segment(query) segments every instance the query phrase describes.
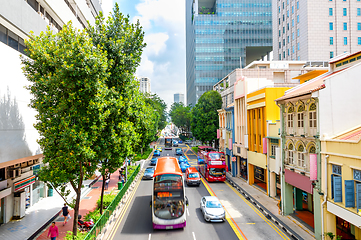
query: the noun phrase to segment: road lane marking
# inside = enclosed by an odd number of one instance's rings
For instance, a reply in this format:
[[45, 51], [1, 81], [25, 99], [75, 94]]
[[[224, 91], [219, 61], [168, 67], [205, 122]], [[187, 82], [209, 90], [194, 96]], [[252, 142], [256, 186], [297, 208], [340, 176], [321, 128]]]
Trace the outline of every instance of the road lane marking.
[[186, 208], [187, 214], [187, 216], [189, 216], [189, 212], [188, 208]]
[[234, 188], [227, 182], [225, 182], [227, 186], [229, 186], [237, 195], [241, 197], [241, 199], [253, 209], [263, 220], [267, 223], [278, 233], [280, 234], [283, 239], [289, 239], [277, 226], [263, 215], [258, 208], [257, 208], [252, 204], [242, 195]]
[[[228, 209], [225, 209], [226, 213], [226, 219], [229, 224], [238, 238], [239, 239], [243, 240], [247, 240], [246, 236], [244, 234], [232, 217], [230, 215], [227, 210]], [[205, 181], [202, 177], [201, 180], [211, 196], [216, 196], [216, 195], [210, 187]]]
[[110, 234], [108, 235], [108, 239], [112, 240], [114, 238], [116, 231], [118, 228], [124, 217], [126, 212], [129, 207], [136, 192], [138, 187], [139, 187], [141, 181], [144, 174], [144, 171], [143, 171], [140, 176], [137, 183], [133, 190], [130, 194], [129, 198], [128, 198], [126, 203], [123, 207], [123, 208], [120, 213], [118, 219], [117, 219], [115, 224], [111, 230]]
[[193, 239], [196, 240], [195, 233], [193, 232], [192, 231]]
[[149, 234], [148, 240], [152, 239], [151, 238], [151, 234]]

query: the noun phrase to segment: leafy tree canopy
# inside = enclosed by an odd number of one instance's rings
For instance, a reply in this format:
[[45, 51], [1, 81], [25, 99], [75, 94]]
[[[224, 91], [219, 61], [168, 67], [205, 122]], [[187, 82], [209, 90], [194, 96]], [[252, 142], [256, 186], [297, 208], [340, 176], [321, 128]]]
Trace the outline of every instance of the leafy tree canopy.
[[222, 108], [222, 99], [220, 94], [216, 91], [212, 90], [204, 93], [199, 99], [198, 102], [192, 110], [192, 114], [191, 127], [192, 133], [195, 138], [203, 142], [212, 141], [216, 139], [217, 135], [217, 130], [219, 127], [219, 119], [217, 110]]
[[190, 127], [191, 119], [191, 107], [189, 106], [183, 106], [185, 105], [181, 102], [179, 103], [173, 103], [171, 107], [170, 112], [169, 114], [172, 119], [172, 121], [176, 126], [180, 128], [184, 131], [189, 131]]

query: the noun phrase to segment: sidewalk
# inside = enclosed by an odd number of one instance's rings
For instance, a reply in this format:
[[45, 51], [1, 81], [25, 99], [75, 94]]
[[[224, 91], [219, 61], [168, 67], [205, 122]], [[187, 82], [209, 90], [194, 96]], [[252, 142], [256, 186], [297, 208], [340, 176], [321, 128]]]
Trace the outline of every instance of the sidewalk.
[[[84, 220], [84, 216], [90, 211], [94, 211], [96, 207], [96, 203], [99, 198], [101, 194], [102, 182], [102, 178], [98, 178], [100, 179], [90, 188], [90, 190], [87, 195], [82, 198], [80, 202], [79, 213], [82, 217], [82, 220]], [[57, 239], [63, 239], [66, 235], [68, 231], [72, 231], [73, 226], [74, 214], [74, 210], [69, 208], [70, 215], [72, 218], [63, 226], [64, 217], [63, 217], [61, 212], [55, 219], [56, 224], [59, 230], [59, 235]], [[109, 185], [107, 190], [104, 190], [104, 195], [109, 194], [112, 190], [117, 190], [119, 175], [118, 170], [112, 174], [111, 173]], [[49, 239], [47, 236], [50, 223], [36, 239], [40, 240], [43, 239]]]
[[227, 171], [227, 180], [242, 194], [251, 202], [261, 210], [266, 217], [275, 223], [281, 228], [282, 228], [294, 239], [303, 239], [307, 240], [315, 239], [314, 233], [301, 224], [296, 220], [290, 216], [286, 216], [280, 215], [278, 205], [277, 207], [278, 200], [267, 196], [264, 192], [256, 187], [248, 185], [246, 181], [238, 177], [234, 177]]

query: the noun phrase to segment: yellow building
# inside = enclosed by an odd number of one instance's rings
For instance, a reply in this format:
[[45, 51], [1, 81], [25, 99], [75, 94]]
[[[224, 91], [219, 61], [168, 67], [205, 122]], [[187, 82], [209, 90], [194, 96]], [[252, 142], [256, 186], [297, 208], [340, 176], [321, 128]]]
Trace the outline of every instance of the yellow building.
[[248, 150], [247, 154], [248, 158], [249, 185], [256, 184], [267, 192], [268, 192], [267, 155], [267, 123], [274, 122], [280, 119], [280, 111], [275, 102], [276, 99], [284, 95], [285, 91], [291, 88], [288, 87], [265, 87], [248, 94], [247, 95], [247, 109], [248, 143]]
[[322, 205], [324, 221], [324, 233], [331, 232], [337, 236], [342, 236], [342, 239], [361, 239], [361, 126], [358, 127], [332, 138], [332, 139], [321, 141], [322, 147], [322, 163], [325, 167], [326, 171], [323, 172], [323, 179], [327, 179], [327, 188], [323, 187], [323, 189], [327, 189], [324, 193], [325, 200]]

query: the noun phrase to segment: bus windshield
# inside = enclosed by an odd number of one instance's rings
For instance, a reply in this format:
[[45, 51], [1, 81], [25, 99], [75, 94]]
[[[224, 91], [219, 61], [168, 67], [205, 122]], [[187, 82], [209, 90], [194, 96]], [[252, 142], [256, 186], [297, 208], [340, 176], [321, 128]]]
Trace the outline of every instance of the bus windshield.
[[209, 153], [209, 158], [212, 160], [217, 160], [221, 158], [221, 154], [219, 153]]
[[172, 138], [165, 138], [165, 147], [172, 147]]
[[211, 176], [218, 177], [222, 176], [226, 174], [226, 172], [225, 168], [210, 168], [209, 171], [209, 173]]
[[184, 214], [184, 210], [185, 208], [184, 203], [184, 199], [182, 178], [180, 175], [172, 174], [165, 174], [154, 177], [154, 181], [154, 215], [162, 219], [171, 219], [178, 218]]

